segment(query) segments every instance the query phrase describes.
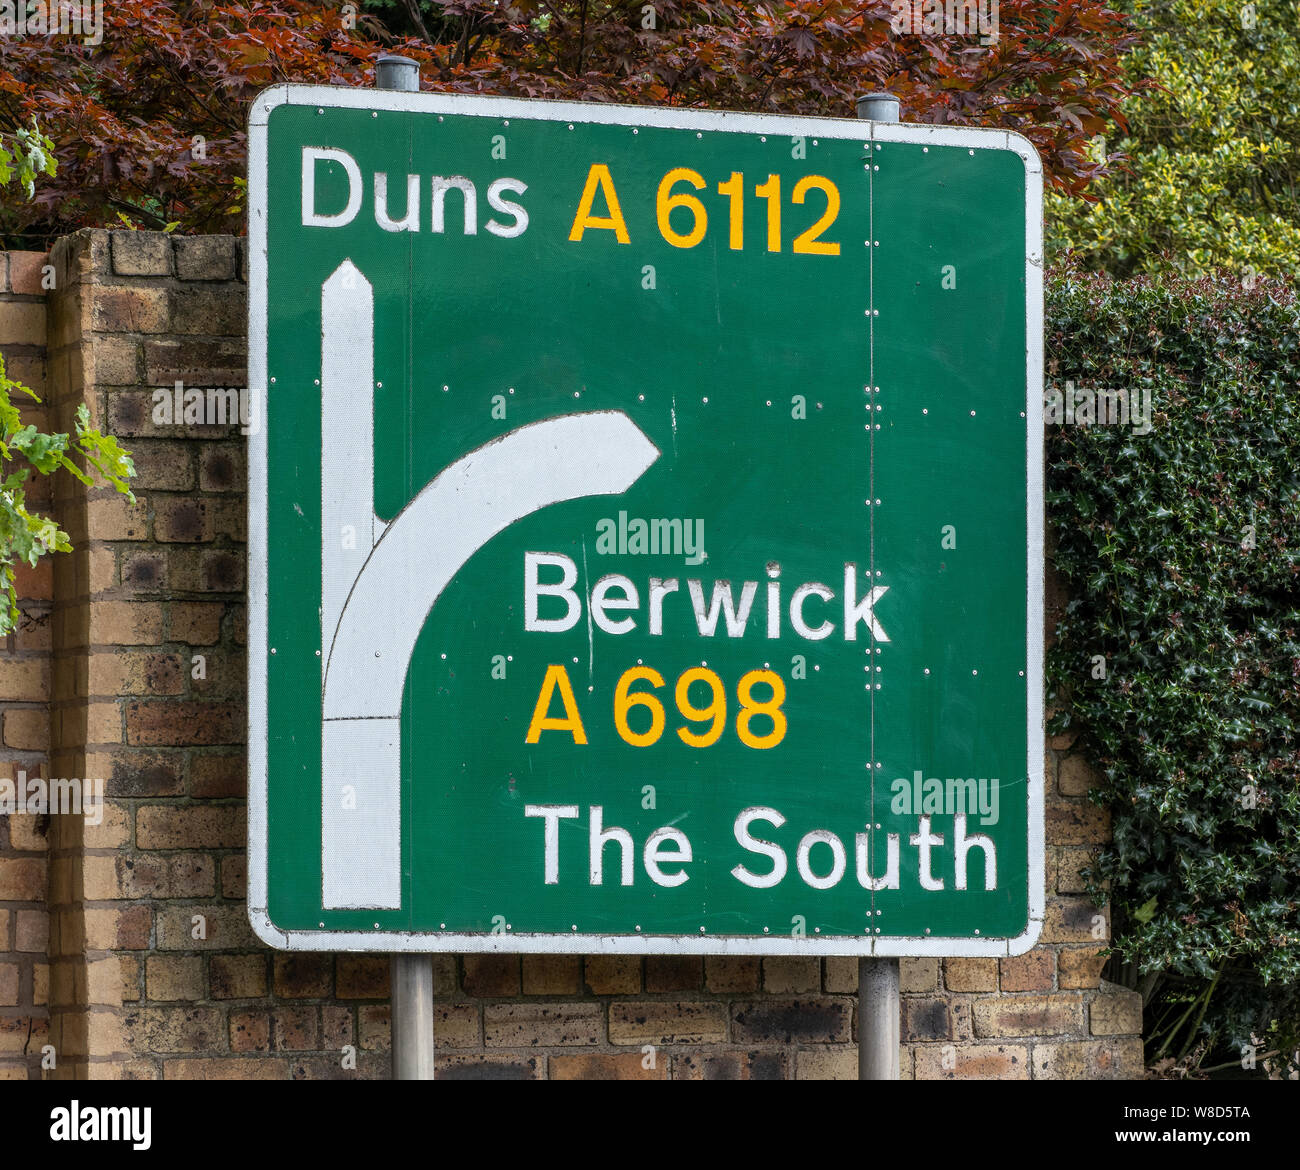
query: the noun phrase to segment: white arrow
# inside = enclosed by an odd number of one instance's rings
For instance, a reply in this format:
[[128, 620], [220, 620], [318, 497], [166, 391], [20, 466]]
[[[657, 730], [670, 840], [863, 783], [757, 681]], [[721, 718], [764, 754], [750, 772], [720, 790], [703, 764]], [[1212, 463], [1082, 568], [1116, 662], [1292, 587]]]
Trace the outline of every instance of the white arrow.
[[[658, 459], [660, 452], [624, 413], [609, 411], [562, 416], [519, 428], [454, 462], [428, 483], [386, 528], [373, 514], [373, 297], [370, 286], [348, 261], [322, 287], [323, 420], [322, 645], [324, 664], [322, 759], [323, 903], [324, 908], [401, 908], [401, 796], [400, 713], [408, 665], [427, 615], [452, 578], [477, 550], [514, 522], [553, 503], [586, 496], [623, 493]], [[367, 534], [357, 550], [342, 549], [337, 525], [351, 523]]]

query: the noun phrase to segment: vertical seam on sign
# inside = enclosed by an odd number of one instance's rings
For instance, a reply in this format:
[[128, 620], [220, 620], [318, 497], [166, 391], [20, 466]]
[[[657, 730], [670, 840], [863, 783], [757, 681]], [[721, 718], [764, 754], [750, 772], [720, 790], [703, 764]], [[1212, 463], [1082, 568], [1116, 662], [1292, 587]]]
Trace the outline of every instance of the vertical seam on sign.
[[[409, 721], [403, 717], [405, 704], [414, 701], [408, 691], [399, 710], [397, 734], [398, 740], [399, 782], [397, 786], [400, 848], [402, 853], [399, 863], [401, 877], [403, 904], [409, 930], [414, 927], [414, 829], [413, 786], [411, 780], [415, 773], [413, 740], [406, 733]], [[417, 218], [417, 231], [407, 233], [407, 307], [405, 335], [402, 340], [402, 354], [405, 371], [403, 394], [407, 399], [408, 418], [414, 385], [415, 245], [419, 236]], [[405, 117], [408, 161], [407, 174], [417, 173], [414, 163], [414, 140], [415, 118], [409, 114]], [[412, 428], [407, 426], [407, 496], [413, 495], [413, 443]], [[416, 208], [420, 205], [421, 191], [417, 185]], [[379, 469], [376, 461], [373, 472]]]
[[[875, 291], [874, 257], [876, 235], [874, 225], [874, 182], [875, 122], [870, 124], [866, 175], [868, 182], [868, 283], [869, 287], [868, 348], [869, 388], [868, 403], [873, 408], [877, 405], [874, 367]], [[874, 820], [875, 810], [876, 748], [875, 738], [876, 698], [875, 682], [876, 644], [873, 622], [869, 624], [868, 673], [870, 724], [869, 738], [870, 746], [869, 775], [868, 872], [874, 875], [878, 843]], [[869, 562], [867, 590], [875, 589], [875, 523], [876, 517], [874, 476], [875, 466], [874, 418], [877, 412], [873, 409], [869, 413], [868, 435], [869, 477]], [[873, 955], [876, 949], [874, 926], [877, 893], [873, 888], [870, 893], [870, 913], [868, 925], [868, 939]]]

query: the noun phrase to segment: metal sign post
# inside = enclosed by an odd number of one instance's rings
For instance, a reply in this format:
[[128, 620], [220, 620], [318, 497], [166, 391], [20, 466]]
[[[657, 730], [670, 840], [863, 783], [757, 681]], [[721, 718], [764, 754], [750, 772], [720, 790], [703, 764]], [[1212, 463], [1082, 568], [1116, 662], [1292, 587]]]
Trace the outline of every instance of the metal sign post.
[[[1032, 145], [1003, 130], [293, 85], [267, 89], [250, 111], [250, 380], [268, 393], [249, 451], [249, 915], [257, 935], [280, 949], [386, 952], [857, 956], [882, 965], [884, 991], [863, 995], [864, 1046], [897, 1068], [897, 956], [1014, 955], [1034, 945], [1044, 914], [1042, 752], [1041, 167]], [[432, 1001], [399, 958], [394, 964], [395, 1061], [415, 1032], [406, 1004]]]
[[[858, 963], [859, 988], [858, 1039], [860, 1080], [898, 1080], [900, 1071], [899, 1043], [901, 1007], [899, 985], [899, 961], [897, 957], [864, 957]], [[900, 102], [896, 96], [886, 93], [869, 93], [856, 101], [856, 112], [859, 119], [888, 123], [898, 123], [900, 114]]]

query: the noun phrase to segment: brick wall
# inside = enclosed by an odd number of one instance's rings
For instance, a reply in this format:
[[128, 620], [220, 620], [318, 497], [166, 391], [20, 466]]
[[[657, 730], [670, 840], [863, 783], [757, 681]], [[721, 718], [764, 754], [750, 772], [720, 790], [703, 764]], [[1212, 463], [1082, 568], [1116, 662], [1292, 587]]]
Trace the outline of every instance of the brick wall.
[[[53, 619], [11, 640], [0, 661], [6, 759], [21, 768], [47, 761], [53, 775], [106, 779], [106, 806], [98, 826], [80, 817], [52, 817], [47, 836], [17, 817], [0, 840], [0, 1057], [0, 1075], [80, 1077], [379, 1077], [389, 1072], [388, 969], [385, 957], [274, 954], [252, 935], [245, 918], [244, 443], [236, 428], [157, 424], [151, 415], [154, 388], [244, 385], [245, 271], [242, 241], [227, 237], [174, 238], [154, 233], [85, 231], [59, 242], [51, 254], [57, 285], [44, 297], [29, 277], [39, 256], [9, 254], [12, 293], [0, 297], [0, 350], [22, 360], [33, 382], [43, 370], [52, 424], [64, 429], [81, 398], [134, 453], [139, 474], [135, 508], [110, 491], [65, 483], [55, 505], [76, 549], [24, 583], [37, 618], [52, 607]], [[443, 956], [434, 959], [440, 1076], [547, 1078], [814, 1078], [855, 1076], [856, 960]], [[1015, 959], [903, 960], [903, 1077], [1067, 1078], [1141, 1075], [1140, 1000], [1098, 980], [1107, 924], [1083, 893], [1078, 867], [1109, 831], [1105, 815], [1086, 801], [1089, 772], [1063, 739], [1047, 744], [1048, 920], [1040, 947]], [[38, 1053], [47, 1018], [56, 1066], [42, 1070]], [[44, 901], [50, 914], [48, 1012], [45, 1006]]]

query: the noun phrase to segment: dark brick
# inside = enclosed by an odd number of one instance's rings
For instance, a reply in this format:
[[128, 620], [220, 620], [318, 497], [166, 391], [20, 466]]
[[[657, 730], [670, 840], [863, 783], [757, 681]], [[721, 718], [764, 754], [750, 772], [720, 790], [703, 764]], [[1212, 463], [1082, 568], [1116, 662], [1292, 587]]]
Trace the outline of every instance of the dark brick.
[[699, 990], [702, 981], [703, 958], [690, 956], [647, 956], [645, 963], [645, 991], [650, 992], [674, 992]]
[[673, 1080], [785, 1080], [787, 1076], [786, 1058], [782, 1053], [761, 1051], [745, 1052], [727, 1052], [686, 1054], [673, 1057]]
[[902, 1001], [901, 1022], [902, 1039], [907, 1042], [953, 1039], [953, 1022], [948, 1003], [942, 999], [917, 999], [908, 997]]
[[276, 995], [286, 998], [324, 998], [331, 994], [333, 971], [333, 955], [294, 954], [286, 955], [276, 954], [274, 965], [274, 990]]
[[520, 958], [516, 955], [465, 955], [463, 988], [468, 995], [486, 998], [499, 998], [517, 996], [521, 993], [520, 972]]
[[846, 1002], [835, 1000], [795, 1000], [773, 999], [733, 1005], [733, 1039], [740, 1042], [784, 1044], [799, 1043], [843, 1043], [851, 1040], [851, 1010]]

